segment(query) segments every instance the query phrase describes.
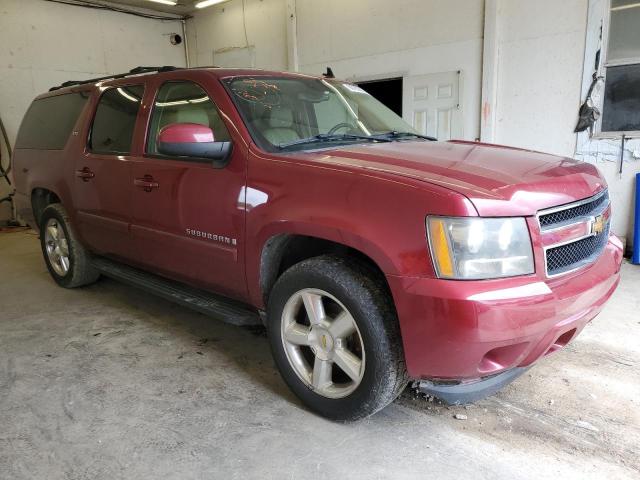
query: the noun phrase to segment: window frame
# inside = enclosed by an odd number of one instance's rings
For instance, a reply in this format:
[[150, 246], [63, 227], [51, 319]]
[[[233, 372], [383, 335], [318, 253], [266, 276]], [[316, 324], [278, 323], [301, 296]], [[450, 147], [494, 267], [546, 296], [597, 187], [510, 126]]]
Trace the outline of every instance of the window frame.
[[[227, 125], [221, 111], [210, 92], [200, 83], [192, 79], [180, 78], [174, 78], [160, 82], [156, 87], [151, 100], [145, 133], [142, 155], [144, 158], [166, 160], [192, 163], [211, 166], [213, 162], [210, 158], [190, 157], [186, 157], [166, 155], [159, 153], [149, 153], [148, 146], [152, 134], [153, 118], [155, 112], [157, 99], [161, 90], [166, 84], [173, 83], [190, 83], [196, 85], [206, 94], [216, 110], [224, 126], [227, 130], [229, 138], [228, 142], [233, 143], [231, 131]], [[219, 166], [213, 165], [214, 168], [225, 168], [231, 159], [231, 155], [224, 165]]]
[[600, 111], [600, 115], [595, 124], [593, 138], [600, 139], [620, 139], [623, 135], [627, 138], [635, 138], [640, 137], [640, 130], [618, 131], [603, 131], [602, 128], [607, 77], [607, 68], [632, 65], [640, 65], [640, 56], [622, 59], [610, 62], [608, 60], [609, 33], [611, 28], [611, 16], [612, 0], [606, 0], [604, 3], [605, 11], [602, 20], [602, 39], [600, 47], [600, 60], [597, 75], [603, 79], [603, 84], [602, 93], [597, 106]]
[[[105, 86], [103, 90], [101, 90], [94, 107], [92, 113], [90, 126], [87, 133], [86, 144], [86, 153], [99, 156], [130, 156], [134, 155], [135, 135], [143, 105], [144, 98], [147, 88], [147, 84], [143, 82], [141, 83], [129, 83], [121, 85], [113, 85]], [[94, 151], [92, 144], [92, 137], [94, 129], [94, 125], [100, 103], [104, 95], [111, 90], [121, 88], [134, 87], [139, 86], [143, 89], [137, 114], [136, 114], [132, 136], [131, 144], [128, 152], [111, 152], [107, 153]]]

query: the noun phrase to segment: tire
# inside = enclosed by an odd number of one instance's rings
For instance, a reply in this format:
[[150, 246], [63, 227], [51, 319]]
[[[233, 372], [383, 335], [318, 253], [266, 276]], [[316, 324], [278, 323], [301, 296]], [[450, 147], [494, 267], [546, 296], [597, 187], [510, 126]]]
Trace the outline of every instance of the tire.
[[[320, 256], [300, 262], [283, 273], [274, 286], [269, 296], [267, 330], [274, 359], [285, 382], [307, 407], [322, 416], [337, 421], [355, 421], [372, 415], [396, 399], [408, 382], [398, 321], [394, 306], [386, 288], [367, 267], [352, 259], [333, 256]], [[325, 314], [307, 313], [325, 310]], [[352, 319], [354, 324], [347, 328]]]
[[[62, 205], [56, 203], [46, 207], [41, 215], [40, 228], [40, 238], [43, 255], [49, 272], [58, 285], [67, 288], [75, 288], [93, 283], [98, 280], [100, 274], [91, 264], [90, 254], [78, 240], [72, 228], [67, 214]], [[67, 258], [66, 263], [61, 259]], [[53, 234], [54, 229], [57, 233]]]

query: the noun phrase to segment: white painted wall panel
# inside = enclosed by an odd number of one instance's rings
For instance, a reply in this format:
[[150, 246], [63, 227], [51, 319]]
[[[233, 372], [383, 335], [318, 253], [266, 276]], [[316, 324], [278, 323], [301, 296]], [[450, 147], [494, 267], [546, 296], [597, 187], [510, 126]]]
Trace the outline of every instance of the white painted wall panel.
[[560, 155], [573, 156], [575, 145], [575, 136], [573, 131], [579, 106], [579, 78], [581, 74], [582, 64], [580, 57], [584, 45], [583, 34], [565, 33], [502, 43], [501, 49], [500, 73], [497, 96], [496, 134], [495, 141], [525, 148], [530, 148]]
[[534, 2], [527, 0], [499, 0], [498, 17], [498, 44], [497, 87], [494, 137], [491, 141], [573, 157], [576, 139], [573, 131], [580, 101], [579, 86], [581, 82], [587, 9], [587, 0], [541, 0]]
[[328, 0], [320, 2], [312, 0], [297, 0], [298, 32], [300, 65], [313, 64], [432, 46], [464, 42], [482, 37], [483, 1], [479, 0], [399, 0], [392, 2], [385, 0]]
[[242, 49], [248, 46], [253, 47], [253, 56], [255, 64], [245, 66], [266, 69], [287, 70], [286, 17], [286, 5], [284, 0], [245, 0], [244, 10], [247, 35], [245, 39], [242, 0], [232, 0], [220, 5], [197, 11], [187, 23], [191, 66], [209, 66], [214, 64], [216, 56], [214, 52], [225, 53], [222, 57], [229, 56], [225, 52], [236, 49]]
[[538, 0], [534, 1], [526, 0], [501, 0], [501, 16], [504, 21], [503, 32], [505, 41], [519, 40], [544, 37], [571, 32], [578, 33], [584, 36], [588, 0]]

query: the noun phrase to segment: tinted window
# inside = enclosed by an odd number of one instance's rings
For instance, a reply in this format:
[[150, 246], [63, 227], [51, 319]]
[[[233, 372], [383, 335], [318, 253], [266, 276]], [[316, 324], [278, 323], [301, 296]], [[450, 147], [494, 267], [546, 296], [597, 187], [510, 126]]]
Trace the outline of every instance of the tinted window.
[[155, 102], [151, 120], [149, 137], [146, 151], [151, 154], [157, 154], [157, 136], [161, 129], [169, 124], [182, 123], [194, 123], [208, 126], [213, 130], [215, 142], [229, 141], [229, 134], [217, 108], [204, 90], [193, 82], [167, 82], [160, 88]]
[[88, 93], [70, 93], [36, 100], [32, 103], [23, 120], [16, 142], [16, 149], [47, 149], [58, 150], [63, 149], [82, 110], [88, 99]]
[[621, 131], [635, 131], [640, 130], [640, 64], [607, 68], [607, 75], [605, 87], [605, 95], [603, 109], [602, 126], [601, 130], [606, 132]]
[[125, 154], [130, 152], [135, 123], [144, 90], [143, 86], [138, 85], [114, 88], [106, 91], [101, 98], [94, 119], [90, 142], [90, 147], [93, 152], [103, 154]]

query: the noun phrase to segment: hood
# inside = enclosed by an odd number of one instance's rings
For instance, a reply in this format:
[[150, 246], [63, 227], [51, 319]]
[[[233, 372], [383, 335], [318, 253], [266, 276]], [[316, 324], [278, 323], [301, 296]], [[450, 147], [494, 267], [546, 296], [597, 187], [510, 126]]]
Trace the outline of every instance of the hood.
[[605, 181], [593, 165], [558, 156], [501, 146], [469, 142], [441, 142], [403, 141], [380, 144], [358, 145], [300, 154], [326, 164], [333, 164], [382, 172], [421, 180], [447, 188], [466, 196], [474, 204], [480, 216], [533, 216], [538, 210], [568, 203], [591, 196], [606, 187]]

